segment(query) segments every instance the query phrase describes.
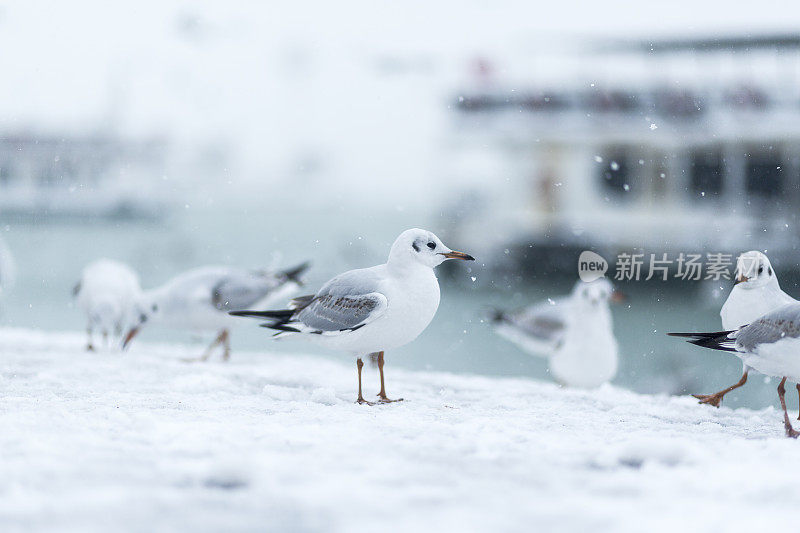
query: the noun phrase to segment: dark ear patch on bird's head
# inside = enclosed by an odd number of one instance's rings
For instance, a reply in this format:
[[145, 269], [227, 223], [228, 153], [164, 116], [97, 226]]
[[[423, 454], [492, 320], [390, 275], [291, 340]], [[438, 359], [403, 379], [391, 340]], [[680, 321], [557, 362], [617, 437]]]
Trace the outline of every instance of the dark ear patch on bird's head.
[[420, 248], [416, 241], [412, 243], [412, 248], [417, 252], [421, 251], [420, 250]]

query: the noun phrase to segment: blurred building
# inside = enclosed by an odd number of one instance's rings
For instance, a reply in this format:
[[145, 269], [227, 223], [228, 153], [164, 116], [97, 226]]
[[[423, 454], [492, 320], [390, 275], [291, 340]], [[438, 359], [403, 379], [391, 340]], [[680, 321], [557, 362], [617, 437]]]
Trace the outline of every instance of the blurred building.
[[[769, 250], [779, 260], [792, 257], [800, 240], [796, 214], [800, 199], [800, 34], [761, 37], [682, 39], [636, 43], [605, 42], [579, 54], [578, 63], [594, 74], [568, 73], [558, 81], [507, 82], [479, 76], [459, 93], [454, 102], [454, 128], [448, 140], [448, 157], [454, 162], [448, 171], [452, 180], [463, 184], [462, 203], [469, 203], [471, 215], [458, 221], [459, 242], [469, 238], [477, 246], [491, 241], [523, 264], [546, 257], [555, 268], [567, 256], [571, 274], [576, 249], [592, 248], [613, 253], [634, 248], [650, 252]], [[493, 227], [494, 235], [485, 236], [486, 227]]]
[[7, 133], [0, 136], [0, 211], [4, 218], [44, 220], [52, 219], [98, 217], [125, 218], [158, 218], [163, 215], [165, 204], [164, 194], [159, 194], [159, 183], [164, 174], [165, 146], [160, 140], [133, 141], [106, 134], [60, 136], [51, 134]]

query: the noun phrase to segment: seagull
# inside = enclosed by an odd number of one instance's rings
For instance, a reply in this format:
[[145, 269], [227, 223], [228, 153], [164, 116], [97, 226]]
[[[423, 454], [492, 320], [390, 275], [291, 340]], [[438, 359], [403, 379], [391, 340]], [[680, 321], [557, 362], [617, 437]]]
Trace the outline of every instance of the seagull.
[[98, 330], [107, 344], [109, 334], [120, 336], [125, 328], [133, 322], [137, 302], [142, 295], [138, 275], [129, 267], [122, 263], [107, 259], [101, 259], [87, 265], [83, 270], [80, 281], [73, 287], [73, 294], [79, 307], [87, 316], [87, 331], [88, 339], [86, 349], [90, 351], [94, 350], [93, 333]]
[[[758, 251], [750, 251], [740, 255], [737, 261], [734, 285], [720, 312], [723, 330], [732, 330], [750, 323], [765, 314], [782, 306], [798, 302], [780, 288], [775, 272], [766, 255]], [[700, 400], [700, 404], [707, 404], [719, 407], [725, 394], [744, 385], [747, 381], [750, 368], [744, 363], [742, 376], [738, 382], [716, 393], [707, 395], [698, 394], [693, 396]], [[800, 385], [797, 391], [800, 395]]]
[[528, 353], [549, 358], [549, 371], [561, 385], [585, 388], [594, 388], [614, 378], [618, 365], [618, 347], [614, 334], [608, 301], [620, 302], [624, 298], [607, 279], [601, 278], [590, 282], [578, 281], [569, 296], [563, 299], [541, 302], [512, 312], [496, 311], [492, 317], [497, 333], [516, 344]]
[[299, 277], [308, 267], [308, 262], [284, 271], [252, 270], [223, 266], [212, 266], [193, 269], [177, 276], [158, 288], [145, 292], [141, 298], [139, 319], [126, 335], [123, 344], [125, 349], [146, 323], [153, 322], [174, 328], [204, 331], [213, 330], [217, 336], [201, 357], [190, 361], [206, 361], [218, 345], [223, 345], [223, 360], [228, 360], [230, 356], [229, 329], [238, 322], [228, 315], [228, 311], [246, 306], [266, 307], [286, 298], [303, 285]]
[[790, 422], [785, 401], [785, 384], [787, 379], [800, 384], [800, 357], [797, 353], [800, 349], [800, 302], [785, 305], [758, 318], [749, 325], [738, 327], [734, 330], [708, 333], [669, 333], [669, 335], [689, 338], [690, 343], [707, 348], [731, 352], [741, 359], [746, 368], [752, 369], [769, 376], [782, 378], [777, 390], [784, 415], [784, 427], [788, 437], [797, 438], [800, 433], [793, 428]]
[[16, 279], [16, 264], [13, 255], [7, 246], [4, 240], [0, 239], [0, 292], [6, 291], [12, 288]]
[[364, 355], [376, 354], [380, 376], [381, 388], [378, 394], [381, 403], [394, 402], [387, 397], [384, 382], [384, 352], [412, 342], [431, 322], [437, 310], [440, 299], [439, 284], [433, 269], [447, 259], [475, 260], [471, 255], [449, 249], [434, 233], [421, 229], [410, 229], [403, 232], [392, 245], [387, 262], [373, 267], [348, 271], [331, 279], [316, 294], [293, 299], [288, 309], [273, 311], [233, 311], [230, 315], [265, 319], [269, 319], [261, 326], [277, 330], [275, 337], [290, 336], [305, 337], [321, 345], [352, 354], [356, 359], [358, 375], [358, 404], [374, 405], [362, 397], [361, 376]]

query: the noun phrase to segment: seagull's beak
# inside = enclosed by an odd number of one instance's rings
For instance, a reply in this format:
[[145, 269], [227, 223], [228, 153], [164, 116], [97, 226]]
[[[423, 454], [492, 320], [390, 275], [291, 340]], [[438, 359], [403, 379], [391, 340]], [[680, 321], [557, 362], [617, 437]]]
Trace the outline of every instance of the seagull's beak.
[[750, 279], [742, 275], [739, 275], [736, 279], [734, 283], [734, 286], [739, 284], [740, 283], [745, 282], [749, 280]]
[[611, 293], [610, 300], [611, 302], [616, 303], [622, 303], [628, 300], [627, 295], [620, 291], [615, 290]]
[[457, 251], [452, 251], [445, 253], [439, 253], [448, 259], [458, 259], [470, 261], [474, 261], [474, 257], [465, 253]]
[[128, 332], [123, 341], [122, 348], [124, 351], [128, 346], [129, 344], [133, 339], [139, 332], [140, 328], [138, 327], [134, 327]]

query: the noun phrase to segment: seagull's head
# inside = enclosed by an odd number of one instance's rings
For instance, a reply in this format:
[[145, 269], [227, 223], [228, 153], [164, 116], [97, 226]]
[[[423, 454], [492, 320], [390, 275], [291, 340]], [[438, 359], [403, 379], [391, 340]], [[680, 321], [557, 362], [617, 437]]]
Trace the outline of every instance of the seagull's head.
[[619, 303], [625, 301], [626, 297], [620, 291], [616, 290], [611, 282], [607, 279], [603, 277], [589, 282], [578, 281], [574, 287], [572, 292], [573, 296], [583, 303], [593, 306], [597, 306], [610, 302]]
[[395, 265], [420, 264], [433, 268], [437, 266], [447, 259], [458, 259], [471, 261], [475, 259], [466, 253], [455, 251], [444, 245], [436, 235], [429, 231], [421, 229], [410, 229], [405, 231], [397, 238], [392, 246], [389, 256], [388, 264]]
[[734, 286], [744, 289], [754, 289], [766, 286], [773, 283], [777, 284], [777, 278], [769, 260], [766, 255], [758, 251], [750, 251], [740, 255], [737, 260], [734, 281]]
[[139, 301], [134, 307], [133, 315], [130, 320], [130, 328], [123, 339], [122, 349], [125, 350], [133, 339], [150, 320], [159, 313], [159, 307], [157, 302], [153, 299], [146, 296], [142, 296]]

